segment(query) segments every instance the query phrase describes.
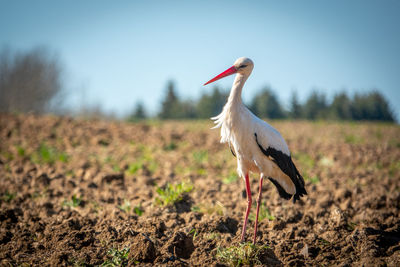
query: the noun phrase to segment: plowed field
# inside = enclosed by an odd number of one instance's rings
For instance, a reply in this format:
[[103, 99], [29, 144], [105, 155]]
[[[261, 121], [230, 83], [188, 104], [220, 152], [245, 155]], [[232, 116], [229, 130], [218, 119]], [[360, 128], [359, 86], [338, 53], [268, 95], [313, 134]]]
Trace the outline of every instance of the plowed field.
[[[400, 266], [400, 127], [391, 124], [271, 121], [271, 124], [281, 132], [291, 149], [295, 163], [305, 179], [308, 195], [295, 204], [280, 198], [276, 189], [267, 179], [264, 183], [258, 243], [256, 247], [239, 244], [242, 221], [247, 204], [244, 183], [235, 173], [236, 161], [226, 145], [219, 144], [219, 130], [210, 130], [211, 121], [189, 122], [146, 122], [134, 124], [119, 122], [95, 121], [45, 116], [1, 114], [0, 122], [0, 266], [35, 266], [140, 265], [190, 266], [247, 263], [244, 259], [232, 260], [234, 250], [252, 250], [253, 254], [248, 256], [248, 264], [294, 266], [311, 265], [374, 266], [378, 265]], [[175, 202], [163, 202], [163, 189], [179, 190], [171, 185], [179, 184], [186, 192]], [[253, 196], [258, 192], [258, 177], [253, 175], [251, 181]], [[253, 226], [251, 221], [248, 228], [247, 240], [251, 241]]]

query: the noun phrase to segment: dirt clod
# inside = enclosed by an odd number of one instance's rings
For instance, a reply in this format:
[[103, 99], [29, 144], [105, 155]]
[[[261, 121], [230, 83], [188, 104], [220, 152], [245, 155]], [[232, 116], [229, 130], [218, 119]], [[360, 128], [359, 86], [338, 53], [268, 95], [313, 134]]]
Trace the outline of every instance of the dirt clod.
[[222, 233], [229, 233], [234, 234], [237, 232], [238, 228], [238, 221], [232, 218], [224, 216], [224, 217], [219, 218], [215, 223], [216, 224], [215, 229], [216, 230]]
[[177, 256], [175, 257], [186, 259], [190, 258], [191, 255], [194, 250], [194, 246], [192, 238], [184, 233], [184, 232], [179, 231], [174, 233], [171, 239], [167, 241], [167, 242], [164, 246], [164, 250], [165, 250], [172, 255]]
[[134, 260], [134, 261], [145, 262], [153, 262], [156, 257], [156, 251], [155, 247], [153, 243], [147, 236], [140, 234], [138, 234], [134, 239], [134, 240], [130, 248], [130, 258]]

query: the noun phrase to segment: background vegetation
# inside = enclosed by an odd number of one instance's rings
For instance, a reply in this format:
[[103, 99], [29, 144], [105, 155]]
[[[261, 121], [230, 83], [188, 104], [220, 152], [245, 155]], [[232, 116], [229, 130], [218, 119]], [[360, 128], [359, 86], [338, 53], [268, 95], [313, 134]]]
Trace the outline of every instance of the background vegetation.
[[[0, 53], [0, 112], [26, 112], [43, 113], [52, 112], [59, 113], [64, 102], [65, 90], [63, 86], [63, 68], [57, 56], [44, 47], [39, 47], [26, 52], [16, 52], [4, 47]], [[285, 107], [270, 87], [263, 87], [247, 105], [256, 115], [263, 118], [280, 119], [299, 119], [314, 120], [319, 119], [342, 120], [364, 120], [394, 122], [395, 116], [388, 102], [378, 90], [374, 90], [349, 96], [345, 91], [336, 94], [331, 101], [328, 101], [326, 95], [315, 90], [308, 96], [304, 102], [300, 102], [296, 91], [292, 92], [289, 106]], [[229, 91], [216, 87], [209, 93], [203, 93], [198, 100], [182, 100], [177, 93], [176, 87], [173, 81], [168, 81], [164, 98], [157, 116], [160, 119], [197, 119], [208, 118], [218, 115], [226, 101]], [[127, 119], [131, 121], [138, 121], [149, 117], [145, 107], [141, 102], [137, 102]], [[73, 114], [89, 117], [112, 117], [112, 115], [104, 113], [99, 105], [93, 108], [85, 107]]]
[[[333, 97], [332, 101], [328, 101], [326, 95], [317, 91], [313, 91], [302, 104], [299, 100], [296, 91], [293, 91], [288, 109], [283, 105], [270, 87], [264, 87], [256, 94], [248, 105], [249, 109], [258, 116], [263, 118], [278, 119], [298, 119], [315, 120], [319, 119], [340, 120], [361, 120], [395, 122], [395, 118], [394, 114], [384, 96], [377, 90], [357, 94], [350, 96], [344, 91], [337, 94]], [[222, 109], [228, 97], [229, 91], [214, 87], [212, 93], [205, 93], [196, 101], [179, 99], [173, 82], [169, 80], [166, 95], [162, 103], [161, 109], [157, 116], [161, 119], [178, 119], [209, 118], [218, 114]], [[131, 115], [130, 119], [140, 119], [145, 117], [137, 115], [137, 111], [143, 109], [143, 106], [137, 106], [136, 111]], [[144, 111], [139, 114], [146, 113]]]
[[0, 111], [7, 112], [28, 112], [43, 113], [53, 111], [57, 109], [62, 101], [63, 85], [63, 75], [62, 66], [56, 54], [52, 53], [45, 47], [38, 47], [29, 51], [23, 52], [17, 52], [7, 48], [3, 48], [0, 52]]

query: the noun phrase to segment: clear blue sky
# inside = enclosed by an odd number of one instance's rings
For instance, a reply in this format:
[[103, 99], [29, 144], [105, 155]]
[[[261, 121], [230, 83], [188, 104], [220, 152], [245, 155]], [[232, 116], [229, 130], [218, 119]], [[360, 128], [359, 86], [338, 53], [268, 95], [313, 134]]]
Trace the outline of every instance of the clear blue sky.
[[[78, 107], [82, 104], [100, 104], [107, 111], [113, 111], [121, 115], [128, 113], [137, 101], [141, 100], [151, 112], [157, 111], [164, 94], [167, 80], [175, 79], [179, 95], [184, 98], [197, 98], [202, 92], [212, 90], [212, 85], [204, 88], [202, 84], [232, 65], [236, 58], [243, 56], [251, 58], [255, 63], [254, 71], [247, 83], [243, 93], [244, 100], [249, 101], [253, 95], [265, 85], [270, 85], [276, 92], [283, 103], [287, 104], [292, 90], [296, 89], [301, 100], [306, 98], [314, 88], [324, 89], [328, 97], [332, 97], [334, 93], [345, 89], [350, 93], [378, 88], [384, 94], [399, 117], [400, 104], [400, 0], [320, 1], [147, 1], [37, 1], [0, 0], [0, 44], [20, 50], [26, 50], [38, 45], [44, 45], [58, 52], [67, 72], [68, 102], [73, 107]], [[229, 77], [216, 83], [225, 88], [230, 88], [233, 78]]]

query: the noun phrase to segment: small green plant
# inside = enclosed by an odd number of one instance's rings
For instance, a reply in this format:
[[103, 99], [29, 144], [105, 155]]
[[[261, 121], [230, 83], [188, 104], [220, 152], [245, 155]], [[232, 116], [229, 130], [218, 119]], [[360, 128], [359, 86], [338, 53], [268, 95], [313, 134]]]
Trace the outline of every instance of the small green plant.
[[24, 157], [26, 154], [25, 149], [23, 147], [19, 146], [15, 147], [17, 148], [17, 152], [20, 157]]
[[379, 170], [382, 170], [384, 167], [382, 163], [383, 162], [376, 162], [375, 164], [375, 168]]
[[147, 163], [146, 165], [145, 165], [148, 171], [152, 174], [154, 174], [158, 167], [158, 163], [152, 158], [148, 157], [150, 158], [145, 158], [145, 159]]
[[135, 162], [130, 164], [129, 165], [127, 171], [129, 174], [133, 175], [144, 166], [143, 165], [141, 162]]
[[191, 209], [191, 211], [201, 213], [201, 210], [199, 206], [192, 206]]
[[149, 147], [142, 145], [138, 145], [137, 149], [140, 151], [140, 155], [136, 158], [135, 162], [130, 163], [128, 166], [127, 173], [133, 175], [137, 173], [140, 169], [144, 169], [148, 171], [152, 174], [157, 170], [158, 166], [158, 164], [154, 157], [153, 157], [151, 149]]
[[374, 134], [375, 134], [375, 136], [378, 140], [382, 140], [383, 136], [383, 134], [381, 130], [379, 129], [377, 129]]
[[71, 169], [72, 170], [67, 170], [65, 173], [66, 176], [74, 176], [75, 174], [73, 170]]
[[74, 208], [75, 208], [81, 205], [82, 203], [82, 198], [80, 197], [75, 196], [77, 195], [73, 195], [69, 201], [68, 200], [64, 200], [62, 204], [62, 206], [68, 206]]
[[110, 248], [107, 253], [110, 258], [105, 261], [101, 266], [108, 267], [122, 266], [123, 267], [128, 265], [129, 248], [124, 248], [121, 250], [114, 248]]
[[394, 177], [397, 173], [398, 175], [400, 171], [400, 161], [394, 161], [390, 163], [389, 168], [389, 175], [390, 177]]
[[11, 202], [16, 196], [16, 194], [15, 193], [11, 193], [7, 191], [1, 196], [1, 200], [5, 201], [6, 202]]
[[6, 172], [11, 173], [11, 168], [10, 164], [6, 163], [5, 165], [4, 163], [4, 168]]
[[90, 201], [90, 202], [93, 212], [97, 214], [101, 208], [101, 206], [95, 201]]
[[33, 192], [33, 194], [31, 196], [32, 199], [35, 200], [36, 200], [47, 197], [48, 195], [48, 189], [47, 187], [45, 188], [41, 191], [37, 191]]
[[143, 210], [140, 204], [139, 205], [132, 208], [132, 206], [129, 200], [125, 199], [123, 204], [118, 206], [119, 209], [129, 214], [131, 211], [132, 210], [136, 215], [141, 216], [143, 214]]
[[311, 169], [315, 166], [315, 162], [308, 154], [301, 152], [296, 152], [298, 153], [294, 154], [294, 158], [298, 161], [299, 161], [299, 164], [303, 167], [301, 168], [306, 168], [307, 170]]
[[173, 184], [167, 183], [165, 187], [164, 188], [158, 187], [157, 186], [156, 192], [159, 196], [155, 198], [155, 202], [157, 205], [164, 206], [173, 205], [173, 204], [182, 200], [185, 193], [190, 193], [193, 189], [193, 185], [189, 182], [180, 182], [182, 183]]
[[7, 151], [2, 151], [1, 154], [7, 161], [12, 161], [14, 158], [14, 156], [11, 152]]
[[400, 140], [399, 142], [398, 138], [394, 139], [390, 139], [388, 143], [389, 145], [397, 148], [400, 148]]
[[116, 164], [115, 163], [112, 167], [113, 171], [116, 172], [120, 172], [121, 170], [121, 168]]
[[130, 204], [129, 200], [125, 199], [123, 204], [118, 206], [119, 209], [127, 213], [130, 213], [131, 209], [131, 202]]
[[172, 141], [170, 143], [163, 147], [165, 148], [162, 148], [166, 151], [172, 151], [176, 149], [178, 147], [176, 143]]
[[[74, 257], [69, 257], [67, 263], [68, 261], [68, 266], [79, 267], [83, 267], [88, 265], [88, 263], [87, 265], [83, 259], [78, 259]], [[24, 266], [26, 265], [21, 265], [21, 267]], [[31, 265], [27, 265], [25, 266], [29, 266]]]
[[[270, 210], [266, 207], [265, 202], [262, 202], [260, 206], [259, 215], [258, 220], [259, 222], [265, 219], [267, 219], [270, 221], [272, 221], [276, 219], [270, 212]], [[249, 216], [249, 218], [250, 220], [255, 221], [256, 215], [255, 213], [251, 213]]]
[[304, 175], [304, 179], [307, 181], [309, 181], [313, 184], [317, 184], [321, 181], [320, 180], [318, 176], [310, 176], [305, 173]]
[[139, 205], [134, 207], [133, 210], [133, 211], [136, 215], [141, 216], [143, 213], [144, 212], [142, 207], [140, 203]]
[[221, 238], [221, 234], [217, 232], [212, 232], [205, 235], [205, 237], [206, 240], [214, 240], [219, 239]]
[[197, 230], [194, 228], [192, 228], [189, 233], [190, 234], [194, 235], [193, 236], [193, 240], [195, 240], [198, 234]]
[[59, 152], [56, 148], [49, 146], [44, 143], [42, 143], [39, 147], [37, 151], [36, 151], [31, 155], [31, 159], [33, 162], [40, 163], [44, 163], [51, 164], [51, 165], [58, 161], [65, 163], [68, 161], [68, 156], [67, 154], [63, 152]]
[[246, 265], [250, 266], [259, 265], [261, 266], [262, 264], [259, 259], [259, 254], [269, 247], [265, 245], [254, 245], [250, 243], [243, 243], [238, 245], [234, 245], [230, 247], [224, 248], [217, 248], [217, 252], [216, 256], [218, 260], [225, 264], [229, 266], [239, 266]]
[[363, 142], [363, 140], [360, 136], [352, 135], [354, 134], [349, 134], [345, 136], [345, 143], [350, 144], [359, 144]]
[[197, 174], [203, 176], [207, 175], [207, 170], [204, 168], [197, 168], [196, 171]]
[[208, 161], [208, 151], [206, 150], [200, 150], [193, 152], [193, 157], [194, 161], [198, 164], [201, 164], [207, 161]]
[[119, 165], [117, 160], [112, 158], [111, 156], [107, 156], [104, 160], [104, 162], [110, 166], [111, 166], [112, 170], [115, 172], [120, 172], [121, 170], [121, 169]]
[[225, 184], [230, 184], [237, 181], [238, 179], [238, 174], [237, 176], [236, 172], [231, 172], [228, 177], [225, 178], [221, 181]]

